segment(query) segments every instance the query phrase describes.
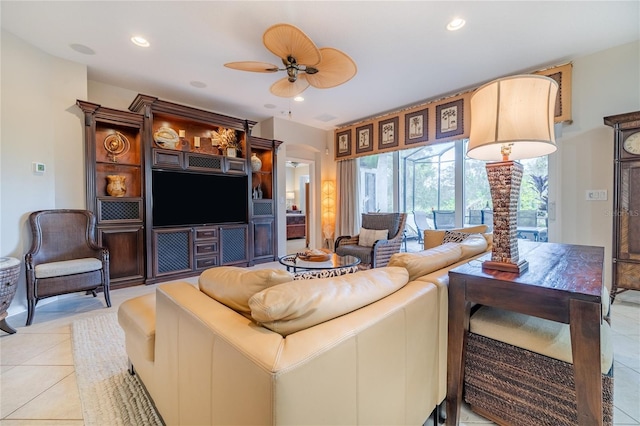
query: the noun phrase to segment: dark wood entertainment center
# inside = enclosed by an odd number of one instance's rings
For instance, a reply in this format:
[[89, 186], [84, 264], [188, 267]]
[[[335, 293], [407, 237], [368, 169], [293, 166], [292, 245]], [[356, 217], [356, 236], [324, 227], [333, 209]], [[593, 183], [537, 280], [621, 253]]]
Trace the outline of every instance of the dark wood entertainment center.
[[[84, 114], [86, 157], [86, 207], [97, 215], [98, 241], [110, 249], [111, 287], [115, 288], [197, 275], [207, 268], [224, 265], [250, 266], [257, 263], [277, 260], [276, 151], [282, 142], [251, 136], [251, 130], [256, 123], [166, 101], [140, 93], [125, 112], [80, 100], [76, 101]], [[219, 135], [226, 131], [236, 137], [237, 148], [233, 157], [219, 146]], [[254, 153], [262, 166], [253, 171], [250, 159]], [[111, 184], [113, 180], [124, 181], [124, 192]], [[168, 141], [158, 136], [177, 136]], [[157, 200], [154, 212], [154, 193]], [[171, 202], [173, 193], [177, 203]]]

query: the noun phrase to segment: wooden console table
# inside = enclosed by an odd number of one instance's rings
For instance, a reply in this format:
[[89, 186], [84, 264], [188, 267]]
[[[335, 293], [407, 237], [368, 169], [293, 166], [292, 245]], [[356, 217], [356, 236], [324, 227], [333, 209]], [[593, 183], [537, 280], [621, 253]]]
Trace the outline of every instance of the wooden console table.
[[519, 241], [520, 257], [529, 260], [529, 269], [521, 274], [489, 270], [483, 270], [481, 264], [490, 254], [453, 269], [449, 273], [448, 353], [447, 372], [447, 425], [458, 425], [463, 388], [466, 336], [469, 329], [470, 310], [473, 304], [487, 305], [568, 324], [570, 328], [577, 401], [578, 420], [580, 425], [602, 425], [602, 388], [600, 358], [601, 297], [603, 282], [604, 248], [598, 247]]

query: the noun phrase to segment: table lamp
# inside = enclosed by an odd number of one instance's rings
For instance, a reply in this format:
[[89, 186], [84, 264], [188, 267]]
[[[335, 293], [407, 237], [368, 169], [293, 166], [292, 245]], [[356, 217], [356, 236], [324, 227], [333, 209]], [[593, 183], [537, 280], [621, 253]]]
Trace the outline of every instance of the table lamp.
[[517, 160], [547, 155], [556, 151], [554, 128], [554, 115], [558, 84], [551, 78], [538, 75], [517, 75], [496, 80], [479, 87], [471, 98], [471, 127], [467, 155], [471, 158], [487, 161], [497, 161], [487, 163], [486, 167], [493, 204], [493, 245], [491, 259], [483, 262], [483, 268], [510, 272], [521, 273], [527, 270], [529, 262], [519, 257], [517, 235], [517, 217], [519, 193], [523, 172], [523, 166]]

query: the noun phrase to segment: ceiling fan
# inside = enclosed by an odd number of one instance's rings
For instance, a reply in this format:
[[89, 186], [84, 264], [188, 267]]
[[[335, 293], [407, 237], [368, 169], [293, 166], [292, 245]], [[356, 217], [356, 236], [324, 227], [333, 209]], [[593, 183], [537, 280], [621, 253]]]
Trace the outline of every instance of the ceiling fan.
[[250, 61], [232, 62], [224, 64], [228, 68], [246, 71], [268, 73], [283, 71], [287, 71], [287, 76], [275, 82], [270, 88], [271, 93], [280, 97], [293, 97], [301, 93], [310, 86], [318, 88], [330, 88], [343, 84], [352, 78], [357, 72], [356, 64], [348, 55], [335, 48], [318, 48], [310, 38], [302, 31], [293, 25], [283, 23], [272, 26], [266, 30], [263, 36], [263, 43], [270, 52], [281, 58], [284, 68], [266, 62]]

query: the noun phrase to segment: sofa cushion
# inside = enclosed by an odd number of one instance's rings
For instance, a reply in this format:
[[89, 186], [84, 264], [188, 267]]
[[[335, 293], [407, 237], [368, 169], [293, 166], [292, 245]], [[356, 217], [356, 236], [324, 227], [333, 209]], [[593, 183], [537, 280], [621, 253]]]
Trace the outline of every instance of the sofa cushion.
[[36, 265], [34, 271], [35, 277], [40, 279], [61, 276], [77, 274], [96, 271], [102, 269], [102, 262], [96, 258], [82, 258], [70, 260], [46, 263]]
[[462, 257], [462, 250], [459, 243], [446, 243], [427, 250], [416, 252], [406, 252], [396, 253], [391, 256], [388, 266], [404, 267], [408, 272], [409, 276], [409, 281], [412, 281], [419, 277], [440, 269], [456, 262]]
[[388, 230], [384, 229], [380, 230], [361, 228], [359, 235], [358, 241], [358, 245], [366, 247], [372, 247], [377, 240], [386, 240], [388, 237]]
[[[427, 249], [441, 245], [443, 242], [446, 230], [424, 230], [424, 248]], [[476, 226], [461, 228], [451, 229], [447, 231], [453, 231], [467, 233], [485, 233], [487, 230], [487, 225], [476, 225]]]
[[227, 266], [223, 266], [205, 270], [198, 279], [199, 289], [210, 297], [238, 312], [246, 314], [250, 314], [250, 309], [248, 303], [249, 299], [255, 294], [266, 288], [279, 284], [294, 280], [294, 275], [282, 269], [248, 269], [239, 267]]
[[252, 317], [263, 326], [285, 336], [351, 312], [385, 297], [406, 285], [408, 281], [407, 269], [396, 267], [383, 267], [331, 278], [326, 278], [304, 281], [295, 281], [274, 286], [255, 294], [249, 301]]
[[468, 237], [459, 243], [462, 252], [459, 260], [463, 260], [484, 252], [487, 251], [489, 246], [487, 240], [484, 235], [478, 234], [468, 234]]

